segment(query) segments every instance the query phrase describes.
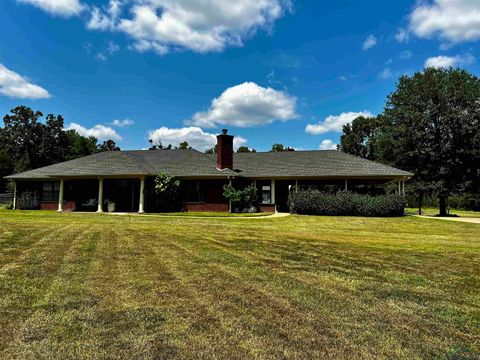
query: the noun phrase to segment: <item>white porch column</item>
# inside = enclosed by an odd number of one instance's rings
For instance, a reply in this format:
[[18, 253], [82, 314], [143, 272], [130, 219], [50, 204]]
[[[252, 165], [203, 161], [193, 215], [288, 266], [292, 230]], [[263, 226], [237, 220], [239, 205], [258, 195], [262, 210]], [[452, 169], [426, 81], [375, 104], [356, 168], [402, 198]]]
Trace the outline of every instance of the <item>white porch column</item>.
[[402, 195], [404, 199], [405, 197], [405, 180], [403, 180], [402, 183]]
[[97, 213], [102, 213], [103, 211], [103, 191], [104, 179], [101, 177], [99, 177], [99, 183], [98, 202], [98, 206]]
[[348, 191], [348, 181], [349, 180], [345, 179], [344, 186], [344, 190], [347, 191]]
[[275, 204], [275, 180], [272, 179], [271, 182], [271, 203], [274, 204]]
[[145, 192], [145, 179], [143, 176], [140, 181], [140, 191], [139, 204], [139, 208], [138, 213], [144, 213]]
[[[229, 205], [228, 203], [229, 209], [229, 213], [232, 213], [233, 209], [232, 208], [232, 202], [233, 201], [229, 200]], [[229, 186], [232, 186], [232, 180], [229, 176], [228, 181], [229, 179]]]
[[13, 182], [14, 186], [14, 190], [13, 203], [13, 209], [16, 210], [16, 205], [17, 189], [17, 185], [15, 179]]
[[298, 180], [295, 180], [295, 192], [298, 192]]
[[399, 179], [398, 184], [398, 195], [401, 195], [401, 182]]
[[58, 203], [58, 212], [63, 212], [64, 193], [64, 179], [61, 179], [60, 182], [59, 194]]

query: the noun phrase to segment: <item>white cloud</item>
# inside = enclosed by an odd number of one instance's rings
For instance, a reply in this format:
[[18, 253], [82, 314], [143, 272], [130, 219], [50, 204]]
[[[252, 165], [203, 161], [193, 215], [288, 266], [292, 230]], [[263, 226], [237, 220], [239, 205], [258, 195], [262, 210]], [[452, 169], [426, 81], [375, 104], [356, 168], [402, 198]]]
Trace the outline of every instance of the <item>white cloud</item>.
[[53, 15], [57, 15], [61, 16], [68, 17], [75, 15], [79, 15], [86, 7], [78, 0], [17, 0], [18, 2], [23, 3], [30, 4], [39, 8]]
[[113, 126], [120, 127], [125, 127], [130, 126], [134, 124], [134, 121], [130, 119], [124, 119], [118, 120], [120, 119], [116, 119], [109, 123]]
[[420, 1], [410, 15], [410, 28], [413, 33], [421, 38], [428, 38], [437, 37], [445, 41], [453, 43], [468, 41], [474, 41], [480, 39], [480, 1], [474, 0], [434, 0], [431, 2]]
[[368, 111], [361, 112], [345, 112], [338, 115], [331, 115], [327, 117], [324, 121], [316, 124], [308, 124], [305, 129], [306, 132], [313, 135], [323, 134], [329, 132], [340, 132], [345, 124], [350, 123], [356, 118], [360, 116], [367, 117], [372, 117], [373, 115]]
[[362, 46], [363, 50], [365, 51], [376, 46], [378, 41], [377, 42], [377, 38], [373, 35], [369, 35], [364, 42]]
[[95, 125], [91, 128], [87, 128], [77, 123], [72, 122], [67, 126], [66, 130], [73, 130], [77, 131], [80, 135], [88, 137], [92, 136], [100, 140], [110, 140], [108, 139], [117, 140], [122, 140], [122, 138], [113, 128], [99, 124]]
[[48, 98], [51, 96], [47, 90], [37, 85], [30, 83], [28, 79], [11, 70], [10, 70], [0, 63], [0, 94], [8, 96], [13, 98], [32, 99], [37, 99]]
[[125, 0], [110, 0], [107, 6], [101, 8], [94, 6], [91, 12], [91, 17], [87, 24], [87, 28], [91, 29], [100, 30], [114, 30], [119, 17], [122, 11], [122, 8], [125, 4]]
[[231, 87], [226, 90], [217, 98], [213, 99], [210, 107], [208, 111], [195, 113], [191, 120], [187, 121], [188, 124], [204, 127], [214, 127], [218, 125], [228, 125], [240, 127], [248, 127], [269, 124], [275, 121], [287, 121], [296, 118], [296, 98], [283, 91], [262, 87], [252, 82], [245, 82], [245, 83]]
[[380, 71], [379, 77], [384, 80], [387, 80], [393, 77], [394, 75], [392, 71], [389, 67], [386, 67], [381, 73]]
[[395, 39], [400, 43], [404, 43], [408, 42], [409, 38], [409, 34], [408, 30], [401, 28], [400, 28], [395, 35]]
[[[86, 26], [91, 29], [122, 31], [134, 39], [133, 49], [141, 52], [148, 51], [153, 51], [162, 55], [172, 50], [179, 49], [186, 49], [199, 52], [221, 51], [228, 46], [241, 46], [245, 40], [259, 30], [264, 29], [268, 30], [272, 27], [273, 23], [292, 7], [290, 0], [245, 0], [236, 2], [220, 0], [147, 0], [132, 2], [128, 2], [124, 0], [110, 0], [109, 5], [102, 8], [93, 7], [90, 20]], [[126, 6], [130, 17], [122, 16]]]
[[[172, 128], [163, 127], [150, 131], [148, 135], [150, 140], [151, 138], [155, 144], [159, 144], [160, 143], [165, 146], [171, 144], [174, 146], [178, 146], [181, 142], [185, 141], [196, 150], [203, 151], [214, 147], [217, 143], [216, 134], [206, 132], [198, 127], [194, 127]], [[234, 136], [234, 147], [235, 149], [246, 144], [248, 139], [238, 136]]]
[[432, 57], [428, 58], [425, 62], [425, 68], [432, 67], [436, 68], [440, 68], [459, 67], [472, 64], [476, 61], [475, 57], [471, 54], [467, 53], [468, 54], [453, 56], [455, 57], [446, 56], [442, 56]]
[[413, 54], [410, 50], [405, 50], [400, 53], [399, 58], [403, 60], [407, 60], [411, 58]]
[[98, 60], [105, 61], [109, 58], [108, 57], [113, 55], [114, 53], [119, 51], [120, 50], [120, 46], [117, 44], [111, 41], [109, 41], [105, 50], [101, 52], [97, 53], [96, 57]]
[[329, 139], [326, 139], [322, 141], [319, 147], [320, 150], [336, 150], [337, 148], [337, 144], [333, 143], [334, 142]]

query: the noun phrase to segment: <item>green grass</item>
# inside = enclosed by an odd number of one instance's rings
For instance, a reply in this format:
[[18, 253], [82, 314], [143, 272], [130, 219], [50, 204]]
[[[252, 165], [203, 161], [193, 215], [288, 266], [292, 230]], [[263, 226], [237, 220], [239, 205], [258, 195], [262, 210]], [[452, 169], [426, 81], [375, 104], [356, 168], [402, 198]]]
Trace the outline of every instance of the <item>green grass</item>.
[[480, 358], [480, 225], [409, 217], [398, 218], [300, 217], [253, 219], [127, 216], [99, 216], [95, 214], [57, 214], [53, 212], [17, 212], [0, 210], [0, 358], [60, 359], [101, 358], [113, 359], [202, 358], [236, 359], [255, 358], [298, 358], [470, 359]]
[[[261, 213], [235, 213], [215, 212], [177, 212], [173, 213], [162, 213], [158, 215], [163, 216], [169, 216], [192, 217], [259, 217], [272, 215], [274, 213], [267, 213], [269, 212]], [[151, 216], [157, 215], [156, 213]]]
[[[466, 217], [479, 218], [480, 216], [480, 212], [463, 210], [450, 209], [450, 214], [459, 216], [460, 217]], [[429, 216], [434, 216], [438, 214], [439, 212], [438, 208], [422, 208], [422, 215]], [[406, 211], [407, 214], [418, 214], [418, 208], [407, 208]]]

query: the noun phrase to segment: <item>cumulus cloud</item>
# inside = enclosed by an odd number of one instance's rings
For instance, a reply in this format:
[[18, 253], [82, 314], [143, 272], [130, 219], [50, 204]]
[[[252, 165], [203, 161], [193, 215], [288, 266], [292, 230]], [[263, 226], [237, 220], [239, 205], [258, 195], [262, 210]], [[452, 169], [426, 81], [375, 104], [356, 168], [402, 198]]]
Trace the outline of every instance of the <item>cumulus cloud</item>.
[[336, 150], [337, 148], [337, 144], [333, 143], [334, 142], [329, 139], [326, 139], [322, 141], [319, 147], [320, 150]]
[[[152, 139], [154, 143], [165, 145], [171, 144], [174, 146], [178, 146], [181, 142], [185, 141], [196, 150], [203, 151], [213, 148], [217, 144], [216, 134], [205, 132], [199, 127], [193, 127], [173, 128], [162, 127], [149, 132], [149, 139]], [[240, 136], [234, 136], [234, 148], [236, 149], [241, 146], [244, 146], [248, 140]]]
[[33, 84], [26, 78], [11, 70], [10, 70], [0, 63], [0, 94], [14, 98], [31, 99], [36, 99], [49, 98], [50, 96], [49, 92], [45, 89], [37, 85]]
[[110, 124], [110, 125], [118, 127], [125, 127], [130, 126], [134, 124], [134, 121], [130, 119], [114, 119]]
[[117, 140], [122, 140], [122, 138], [112, 127], [106, 126], [99, 124], [95, 125], [91, 128], [87, 128], [77, 123], [72, 122], [67, 126], [66, 130], [73, 130], [77, 131], [81, 135], [87, 137], [92, 136], [100, 140], [110, 140], [108, 139]]
[[329, 132], [340, 132], [345, 124], [353, 122], [352, 121], [359, 116], [368, 117], [374, 116], [368, 111], [361, 112], [345, 112], [338, 115], [331, 115], [327, 117], [324, 121], [316, 124], [308, 124], [305, 129], [306, 132], [313, 135], [323, 134]]
[[296, 98], [283, 91], [262, 87], [252, 82], [245, 82], [245, 83], [231, 87], [226, 90], [217, 98], [213, 99], [210, 107], [207, 111], [195, 113], [191, 120], [187, 121], [188, 124], [203, 127], [214, 127], [220, 125], [228, 125], [240, 127], [248, 127], [269, 124], [275, 121], [287, 121], [296, 118]]
[[[221, 0], [146, 0], [134, 2], [128, 2], [124, 0], [110, 0], [109, 4], [103, 8], [93, 7], [87, 27], [91, 29], [121, 31], [133, 38], [134, 42], [132, 48], [140, 52], [153, 51], [160, 54], [164, 54], [174, 49], [186, 49], [198, 52], [220, 51], [229, 46], [241, 46], [246, 39], [262, 29], [270, 30], [274, 22], [292, 7], [290, 0], [246, 0], [234, 2]], [[130, 16], [121, 16], [126, 12]]]
[[87, 28], [91, 29], [100, 30], [114, 30], [117, 22], [122, 11], [122, 8], [125, 4], [125, 0], [110, 0], [107, 6], [100, 8], [96, 6], [93, 6], [91, 12], [91, 17], [87, 24]]
[[16, 0], [20, 3], [30, 4], [39, 8], [44, 11], [53, 15], [57, 15], [67, 17], [78, 15], [85, 9], [85, 5], [84, 5], [78, 0]]
[[376, 46], [378, 41], [376, 37], [373, 35], [369, 35], [363, 43], [362, 47], [364, 51], [365, 51]]
[[468, 54], [453, 56], [455, 57], [445, 56], [440, 56], [432, 57], [428, 58], [425, 62], [425, 68], [431, 67], [436, 68], [440, 68], [459, 67], [472, 64], [476, 61], [475, 57], [471, 54], [467, 53]]
[[437, 37], [447, 42], [456, 43], [467, 41], [474, 41], [480, 39], [480, 2], [476, 0], [434, 0], [431, 2], [420, 1], [410, 15], [410, 28], [413, 33], [421, 38], [428, 38]]

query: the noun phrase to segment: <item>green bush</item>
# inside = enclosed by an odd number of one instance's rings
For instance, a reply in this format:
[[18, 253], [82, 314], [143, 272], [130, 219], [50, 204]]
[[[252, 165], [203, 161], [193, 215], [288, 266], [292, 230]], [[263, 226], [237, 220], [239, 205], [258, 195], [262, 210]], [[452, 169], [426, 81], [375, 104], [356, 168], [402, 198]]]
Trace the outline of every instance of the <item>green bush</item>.
[[38, 209], [40, 204], [39, 199], [39, 198], [36, 192], [32, 191], [27, 191], [20, 193], [16, 201], [16, 208], [20, 210], [33, 210]]
[[359, 194], [351, 192], [338, 192], [334, 194], [327, 193], [316, 190], [299, 190], [301, 191], [291, 193], [288, 202], [289, 208], [291, 213], [311, 215], [342, 216], [392, 217], [395, 216], [400, 216], [404, 215], [405, 201], [400, 195], [384, 195], [374, 196]]
[[250, 185], [241, 190], [235, 188], [230, 184], [224, 186], [224, 191], [223, 196], [228, 200], [232, 202], [232, 206], [240, 212], [247, 212], [256, 211], [256, 204], [258, 200], [257, 191], [254, 185]]

